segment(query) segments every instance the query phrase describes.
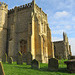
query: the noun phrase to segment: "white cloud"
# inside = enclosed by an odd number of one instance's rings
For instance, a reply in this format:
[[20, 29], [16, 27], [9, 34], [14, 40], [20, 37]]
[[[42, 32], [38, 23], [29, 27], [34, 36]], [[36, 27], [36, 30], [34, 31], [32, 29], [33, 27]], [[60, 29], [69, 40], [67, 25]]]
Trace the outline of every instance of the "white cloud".
[[65, 28], [68, 30], [72, 28], [71, 25], [65, 25]]
[[59, 41], [64, 39], [57, 37], [52, 37], [52, 41], [54, 42], [55, 41]]
[[75, 17], [72, 17], [72, 21], [74, 21], [75, 23]]
[[60, 30], [56, 29], [58, 30], [52, 30], [52, 34], [62, 35], [65, 30], [61, 29]]
[[75, 26], [73, 26], [74, 28], [75, 30]]
[[60, 18], [65, 17], [70, 15], [70, 13], [66, 11], [61, 11], [63, 12], [56, 12], [54, 16], [54, 18]]
[[65, 0], [66, 1], [61, 0], [59, 3], [58, 8], [57, 6], [58, 11], [60, 9], [64, 10], [62, 9], [71, 10], [72, 9], [72, 5], [74, 1], [72, 0], [67, 0], [69, 1]]
[[59, 29], [62, 27], [59, 25], [57, 25], [56, 28]]

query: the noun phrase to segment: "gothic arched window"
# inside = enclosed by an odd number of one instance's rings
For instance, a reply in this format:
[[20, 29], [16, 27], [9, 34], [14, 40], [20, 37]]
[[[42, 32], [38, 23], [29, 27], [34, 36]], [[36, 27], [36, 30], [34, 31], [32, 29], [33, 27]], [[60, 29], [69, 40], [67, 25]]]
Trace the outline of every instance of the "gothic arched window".
[[27, 41], [23, 40], [21, 40], [20, 43], [20, 49], [21, 53], [26, 53], [27, 49]]

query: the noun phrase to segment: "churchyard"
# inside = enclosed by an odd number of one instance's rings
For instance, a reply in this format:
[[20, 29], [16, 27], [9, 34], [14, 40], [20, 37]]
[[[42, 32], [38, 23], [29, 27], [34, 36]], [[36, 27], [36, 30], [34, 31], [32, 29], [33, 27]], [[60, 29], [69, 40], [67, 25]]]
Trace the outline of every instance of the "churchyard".
[[[52, 71], [48, 69], [48, 64], [43, 64], [43, 63], [40, 63], [40, 65], [39, 66], [36, 66], [31, 64], [31, 65], [28, 65], [25, 63], [18, 65], [17, 62], [13, 62], [12, 64], [10, 64], [6, 62], [6, 63], [3, 63], [3, 68], [4, 68], [5, 75], [75, 75], [75, 73], [70, 73], [67, 71], [67, 65], [66, 64], [64, 64], [64, 61], [67, 61], [67, 60], [60, 60], [58, 61], [58, 64], [57, 64], [58, 66], [56, 66], [57, 68], [56, 69], [58, 68], [58, 70], [54, 70]], [[36, 65], [39, 64], [35, 59], [33, 62], [35, 62]], [[55, 59], [56, 63], [55, 64], [53, 63], [55, 66], [57, 62]], [[35, 68], [31, 68], [35, 66]], [[54, 60], [53, 58], [51, 61]], [[37, 69], [36, 67], [38, 67]], [[59, 65], [59, 68], [58, 68]], [[39, 67], [39, 66], [41, 66]], [[52, 67], [52, 66], [51, 66]]]

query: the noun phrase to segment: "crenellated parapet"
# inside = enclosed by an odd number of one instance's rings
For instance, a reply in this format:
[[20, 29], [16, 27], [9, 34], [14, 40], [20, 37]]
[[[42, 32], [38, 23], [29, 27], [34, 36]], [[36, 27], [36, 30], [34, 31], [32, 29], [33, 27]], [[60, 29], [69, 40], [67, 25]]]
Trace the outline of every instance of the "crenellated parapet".
[[35, 4], [35, 8], [38, 12], [42, 13], [40, 14], [47, 18], [47, 14], [43, 12], [44, 11], [40, 8], [39, 8], [37, 4]]
[[6, 3], [2, 2], [0, 2], [0, 6], [5, 5], [5, 7], [8, 6]]
[[8, 9], [8, 15], [14, 13], [14, 9], [10, 9], [9, 11]]
[[0, 2], [0, 9], [3, 9], [1, 10], [6, 9], [7, 10], [8, 9], [8, 5], [6, 3], [2, 2]]
[[[20, 10], [31, 8], [32, 6], [32, 2], [24, 5], [23, 5], [16, 7], [17, 9], [17, 11], [22, 11]], [[12, 9], [8, 10], [8, 14], [10, 14], [14, 13], [15, 9], [15, 6], [14, 9]]]

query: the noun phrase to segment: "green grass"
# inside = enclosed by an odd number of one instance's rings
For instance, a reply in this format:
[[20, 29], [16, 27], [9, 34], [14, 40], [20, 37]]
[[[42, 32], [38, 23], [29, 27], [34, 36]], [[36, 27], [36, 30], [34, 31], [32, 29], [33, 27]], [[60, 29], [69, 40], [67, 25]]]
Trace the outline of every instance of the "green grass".
[[26, 65], [25, 63], [22, 65], [17, 65], [15, 61], [13, 64], [3, 63], [4, 71], [5, 71], [5, 75], [75, 75], [75, 74], [68, 73], [66, 69], [66, 65], [64, 64], [64, 60], [59, 60], [59, 70], [55, 72], [56, 71], [50, 72], [52, 71], [48, 71], [47, 67], [48, 69], [48, 64], [42, 64], [41, 62], [40, 67], [39, 71], [38, 69], [31, 69], [31, 66], [30, 65]]

